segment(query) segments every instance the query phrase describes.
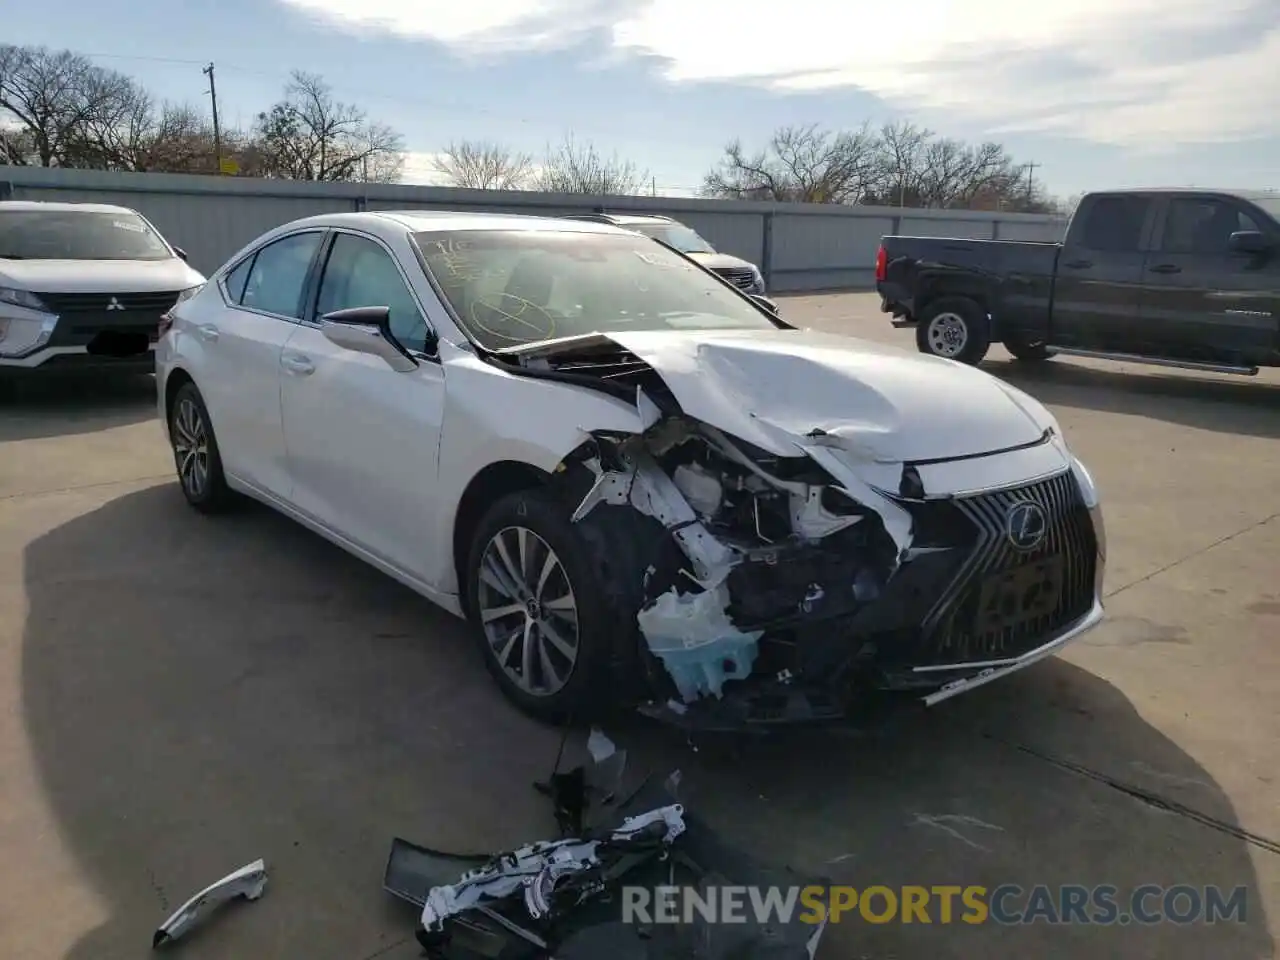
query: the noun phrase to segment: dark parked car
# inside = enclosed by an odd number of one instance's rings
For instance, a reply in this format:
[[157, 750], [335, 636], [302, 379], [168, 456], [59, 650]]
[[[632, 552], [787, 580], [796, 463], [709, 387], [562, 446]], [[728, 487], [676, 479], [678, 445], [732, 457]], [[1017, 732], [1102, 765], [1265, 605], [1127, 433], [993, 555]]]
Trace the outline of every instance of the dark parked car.
[[1100, 192], [1087, 195], [1077, 208], [1062, 243], [1016, 242], [885, 236], [877, 254], [876, 275], [883, 311], [916, 328], [920, 351], [976, 365], [993, 342], [1002, 342], [1019, 361], [1040, 361], [1058, 353], [1254, 375], [1261, 366], [1280, 366], [1280, 192], [1162, 189]]
[[766, 285], [760, 270], [756, 265], [731, 255], [718, 252], [692, 228], [666, 216], [643, 214], [614, 214], [599, 212], [588, 214], [576, 214], [567, 218], [611, 224], [661, 240], [713, 271], [748, 294], [762, 295], [766, 293]]

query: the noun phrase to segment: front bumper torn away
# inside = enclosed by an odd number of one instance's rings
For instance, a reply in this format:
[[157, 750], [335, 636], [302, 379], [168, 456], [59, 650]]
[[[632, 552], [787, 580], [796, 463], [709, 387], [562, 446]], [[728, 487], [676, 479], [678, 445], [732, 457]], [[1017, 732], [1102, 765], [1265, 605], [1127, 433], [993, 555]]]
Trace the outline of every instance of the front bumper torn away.
[[765, 887], [819, 885], [822, 881], [766, 867], [721, 840], [707, 825], [685, 812], [665, 786], [650, 783], [617, 812], [616, 827], [601, 831], [598, 839], [571, 839], [530, 844], [514, 852], [493, 857], [451, 855], [395, 839], [387, 866], [383, 888], [421, 910], [416, 936], [430, 960], [551, 960], [725, 960], [812, 960], [826, 925], [804, 922], [798, 911], [788, 919], [757, 922], [748, 909], [744, 923], [713, 923], [696, 913], [671, 924], [628, 915], [621, 886], [651, 891], [672, 887], [697, 890], [708, 901], [710, 886], [741, 885]]

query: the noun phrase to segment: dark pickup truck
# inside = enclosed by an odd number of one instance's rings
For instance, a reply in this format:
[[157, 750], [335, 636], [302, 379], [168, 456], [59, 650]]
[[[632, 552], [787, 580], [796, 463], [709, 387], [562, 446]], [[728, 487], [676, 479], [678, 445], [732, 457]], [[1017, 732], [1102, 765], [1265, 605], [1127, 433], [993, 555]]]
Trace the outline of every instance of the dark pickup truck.
[[1061, 243], [969, 240], [902, 236], [884, 236], [877, 256], [876, 278], [882, 311], [892, 314], [898, 326], [914, 325], [920, 351], [977, 365], [993, 343], [1002, 343], [1018, 361], [1042, 361], [1058, 353], [1252, 375], [1262, 366], [1280, 366], [1280, 192], [1162, 189], [1097, 192], [1083, 197]]

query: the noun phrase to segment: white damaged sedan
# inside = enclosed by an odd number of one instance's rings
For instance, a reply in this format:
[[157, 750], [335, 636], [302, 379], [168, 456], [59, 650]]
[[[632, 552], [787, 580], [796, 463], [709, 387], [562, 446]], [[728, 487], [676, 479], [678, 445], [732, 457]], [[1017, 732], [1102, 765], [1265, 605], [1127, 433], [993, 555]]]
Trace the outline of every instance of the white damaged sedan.
[[794, 329], [770, 309], [667, 245], [611, 226], [560, 219], [462, 213], [372, 212], [320, 216], [280, 226], [235, 255], [200, 292], [175, 306], [157, 349], [158, 400], [184, 495], [194, 508], [213, 512], [243, 493], [271, 505], [471, 623], [487, 666], [510, 700], [537, 716], [560, 718], [631, 705], [683, 724], [722, 728], [838, 718], [884, 690], [935, 703], [1047, 657], [1100, 622], [1105, 539], [1097, 491], [1049, 412], [1033, 398], [972, 367], [838, 336]]

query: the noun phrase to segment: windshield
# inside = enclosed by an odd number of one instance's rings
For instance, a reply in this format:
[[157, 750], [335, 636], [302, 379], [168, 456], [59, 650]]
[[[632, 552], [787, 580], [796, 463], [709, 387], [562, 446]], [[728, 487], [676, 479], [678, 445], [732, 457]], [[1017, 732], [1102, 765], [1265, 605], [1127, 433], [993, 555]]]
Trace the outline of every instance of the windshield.
[[131, 213], [64, 210], [0, 210], [0, 259], [59, 260], [162, 260], [174, 256], [164, 241], [141, 217]]
[[597, 332], [656, 330], [772, 329], [776, 326], [750, 302], [710, 274], [659, 244], [638, 236], [552, 231], [458, 231], [419, 233], [414, 238], [430, 270], [467, 333], [484, 348], [496, 349]]
[[659, 239], [685, 253], [698, 253], [712, 254], [716, 251], [710, 244], [693, 230], [685, 225], [676, 223], [650, 223], [646, 224], [622, 224], [623, 228], [634, 230], [647, 236]]

